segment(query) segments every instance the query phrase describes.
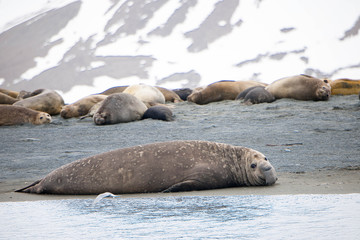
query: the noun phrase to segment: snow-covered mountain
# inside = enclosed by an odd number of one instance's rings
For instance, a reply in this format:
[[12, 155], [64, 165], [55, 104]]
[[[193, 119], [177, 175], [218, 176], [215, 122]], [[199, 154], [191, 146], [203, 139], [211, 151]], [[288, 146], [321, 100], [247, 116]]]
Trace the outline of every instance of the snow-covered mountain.
[[84, 96], [102, 91], [113, 86], [126, 85], [140, 82], [169, 88], [194, 87], [225, 79], [242, 80], [256, 80], [269, 83], [281, 77], [304, 73], [317, 77], [360, 79], [360, 0], [203, 0], [97, 0], [0, 0], [0, 88], [16, 90], [34, 90], [38, 88], [48, 88], [58, 90], [63, 96], [66, 102], [70, 103]]

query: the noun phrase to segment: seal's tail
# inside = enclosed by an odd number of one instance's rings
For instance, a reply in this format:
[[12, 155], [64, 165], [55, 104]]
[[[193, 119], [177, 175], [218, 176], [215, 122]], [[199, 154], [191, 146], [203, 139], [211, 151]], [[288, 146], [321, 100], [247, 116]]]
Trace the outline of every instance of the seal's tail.
[[29, 193], [33, 192], [31, 191], [31, 187], [32, 187], [39, 183], [41, 180], [38, 180], [33, 183], [21, 189], [15, 190], [15, 192], [20, 192]]

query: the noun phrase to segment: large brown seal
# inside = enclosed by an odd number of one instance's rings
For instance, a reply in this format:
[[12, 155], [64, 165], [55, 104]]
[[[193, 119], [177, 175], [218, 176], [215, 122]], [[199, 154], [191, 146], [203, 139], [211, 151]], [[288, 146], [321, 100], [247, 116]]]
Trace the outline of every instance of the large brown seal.
[[356, 95], [360, 93], [360, 80], [344, 79], [338, 79], [336, 80], [330, 81], [331, 90], [331, 94], [334, 95]]
[[51, 121], [51, 117], [48, 113], [36, 111], [34, 110], [18, 106], [8, 105], [0, 105], [0, 126], [20, 125], [28, 123], [36, 125], [38, 125], [52, 122]]
[[139, 99], [148, 107], [158, 104], [165, 104], [165, 98], [163, 94], [155, 87], [149, 85], [141, 84], [136, 84], [128, 87], [123, 91], [123, 93], [127, 93], [132, 95], [138, 98]]
[[102, 101], [108, 97], [107, 95], [91, 95], [83, 98], [71, 104], [63, 106], [60, 113], [61, 117], [66, 118], [64, 119], [76, 117], [80, 117], [88, 114], [91, 108], [97, 103], [101, 101]]
[[93, 117], [94, 123], [97, 125], [112, 124], [128, 122], [134, 121], [142, 119], [143, 114], [147, 109], [146, 105], [136, 97], [132, 95], [125, 93], [116, 93], [110, 95], [104, 100], [99, 108]]
[[171, 141], [169, 142], [155, 143], [116, 150], [75, 161], [59, 168], [50, 173], [42, 179], [18, 191], [32, 193], [69, 194], [99, 194], [105, 192], [111, 192], [117, 194], [159, 192], [170, 192], [200, 190], [245, 186], [270, 185], [274, 184], [277, 179], [275, 170], [264, 155], [259, 152], [249, 148], [219, 143], [203, 141]]
[[33, 91], [30, 95], [30, 96], [15, 103], [13, 105], [25, 107], [35, 110], [49, 113], [51, 115], [55, 115], [59, 114], [61, 110], [64, 105], [64, 101], [62, 97], [55, 91], [47, 89], [40, 89]]
[[265, 88], [270, 93], [277, 99], [286, 98], [290, 98], [298, 100], [312, 100], [316, 101], [323, 100], [329, 100], [331, 93], [331, 88], [327, 80], [323, 80], [306, 75], [297, 75], [295, 76], [287, 77], [277, 80], [273, 82]]
[[235, 100], [238, 95], [239, 94], [246, 89], [255, 86], [265, 86], [267, 84], [254, 81], [220, 81], [211, 84], [199, 91], [195, 91], [188, 96], [187, 100], [199, 104], [207, 104], [213, 102], [221, 101], [226, 100]]

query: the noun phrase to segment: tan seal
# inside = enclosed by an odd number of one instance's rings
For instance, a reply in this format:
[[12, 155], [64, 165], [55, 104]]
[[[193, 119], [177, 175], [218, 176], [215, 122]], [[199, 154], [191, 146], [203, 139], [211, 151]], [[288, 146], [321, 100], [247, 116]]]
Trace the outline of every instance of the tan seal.
[[360, 93], [360, 80], [344, 79], [338, 79], [336, 80], [330, 81], [331, 90], [331, 94], [334, 95], [356, 95]]
[[155, 87], [149, 85], [141, 84], [136, 84], [128, 87], [123, 91], [123, 93], [127, 93], [132, 95], [138, 98], [139, 99], [148, 107], [158, 104], [165, 104], [165, 98], [163, 94]]
[[68, 118], [79, 117], [87, 115], [92, 107], [99, 102], [102, 101], [108, 97], [107, 95], [91, 95], [83, 98], [71, 104], [63, 106], [60, 113], [61, 117], [65, 118], [66, 119]]
[[173, 91], [162, 87], [156, 86], [157, 89], [163, 94], [165, 98], [165, 102], [172, 102], [176, 103], [181, 102], [183, 101], [178, 94], [177, 94]]
[[224, 80], [226, 81], [221, 81], [213, 83], [209, 85], [203, 89], [198, 91], [194, 91], [193, 93], [188, 96], [187, 100], [199, 104], [207, 104], [213, 102], [221, 101], [226, 100], [235, 100], [238, 95], [243, 91], [248, 88], [255, 86], [265, 86], [267, 84], [254, 81], [228, 81]]
[[295, 76], [287, 77], [277, 80], [273, 82], [265, 88], [270, 93], [277, 99], [286, 98], [290, 98], [298, 100], [312, 100], [316, 101], [321, 100], [329, 100], [331, 93], [331, 88], [327, 80], [323, 80], [306, 75], [297, 75]]
[[117, 87], [113, 87], [106, 90], [98, 94], [101, 95], [110, 95], [116, 93], [120, 93], [124, 91], [128, 86], [115, 86]]
[[0, 93], [0, 104], [7, 104], [11, 105], [16, 102], [19, 101], [17, 98], [14, 98], [8, 95], [1, 92]]
[[8, 90], [6, 89], [0, 88], [0, 93], [2, 93], [9, 96], [13, 98], [18, 98], [19, 94], [19, 92], [15, 91]]
[[275, 169], [263, 154], [255, 150], [249, 148], [220, 143], [201, 141], [169, 141], [149, 144], [120, 149], [81, 159], [63, 166], [50, 173], [42, 179], [18, 191], [32, 193], [69, 194], [98, 194], [106, 192], [111, 192], [115, 194], [161, 192], [171, 192], [201, 190], [247, 186], [265, 186], [274, 184], [277, 179]]
[[23, 99], [15, 103], [14, 104], [14, 105], [29, 108], [34, 110], [46, 112], [50, 114], [51, 115], [55, 115], [59, 114], [61, 110], [64, 105], [64, 101], [62, 97], [55, 91], [47, 89], [40, 89], [33, 91], [30, 95]]
[[48, 113], [36, 111], [34, 110], [18, 106], [8, 105], [0, 105], [0, 126], [20, 125], [28, 123], [36, 125], [38, 125], [52, 122], [51, 121], [51, 117]]
[[134, 121], [142, 119], [143, 114], [147, 109], [146, 105], [136, 97], [132, 95], [125, 93], [117, 93], [109, 95], [105, 100], [103, 100], [101, 105], [96, 112], [93, 117], [94, 123], [97, 125], [112, 124], [128, 122]]

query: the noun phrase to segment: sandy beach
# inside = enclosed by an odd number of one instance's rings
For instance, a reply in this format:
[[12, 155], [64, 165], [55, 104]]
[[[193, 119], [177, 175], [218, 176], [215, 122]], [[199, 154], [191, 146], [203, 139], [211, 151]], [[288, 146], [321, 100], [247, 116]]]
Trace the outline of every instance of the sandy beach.
[[246, 106], [237, 101], [226, 101], [204, 105], [198, 105], [187, 102], [172, 104], [176, 121], [170, 122], [148, 120], [105, 126], [96, 126], [91, 119], [80, 120], [76, 119], [65, 120], [56, 115], [51, 124], [38, 126], [26, 125], [21, 126], [1, 127], [0, 132], [3, 140], [0, 144], [0, 201], [19, 201], [50, 200], [70, 198], [96, 198], [92, 196], [38, 195], [34, 194], [17, 193], [13, 191], [40, 179], [53, 170], [67, 163], [86, 157], [115, 149], [149, 143], [176, 140], [205, 140], [225, 143], [253, 148], [265, 154], [278, 172], [278, 180], [275, 185], [266, 187], [247, 187], [164, 194], [160, 193], [123, 195], [123, 197], [143, 197], [185, 195], [263, 195], [286, 194], [335, 194], [360, 193], [360, 105], [358, 96], [332, 96], [330, 100], [325, 102], [299, 101], [288, 99], [277, 100], [275, 103]]

